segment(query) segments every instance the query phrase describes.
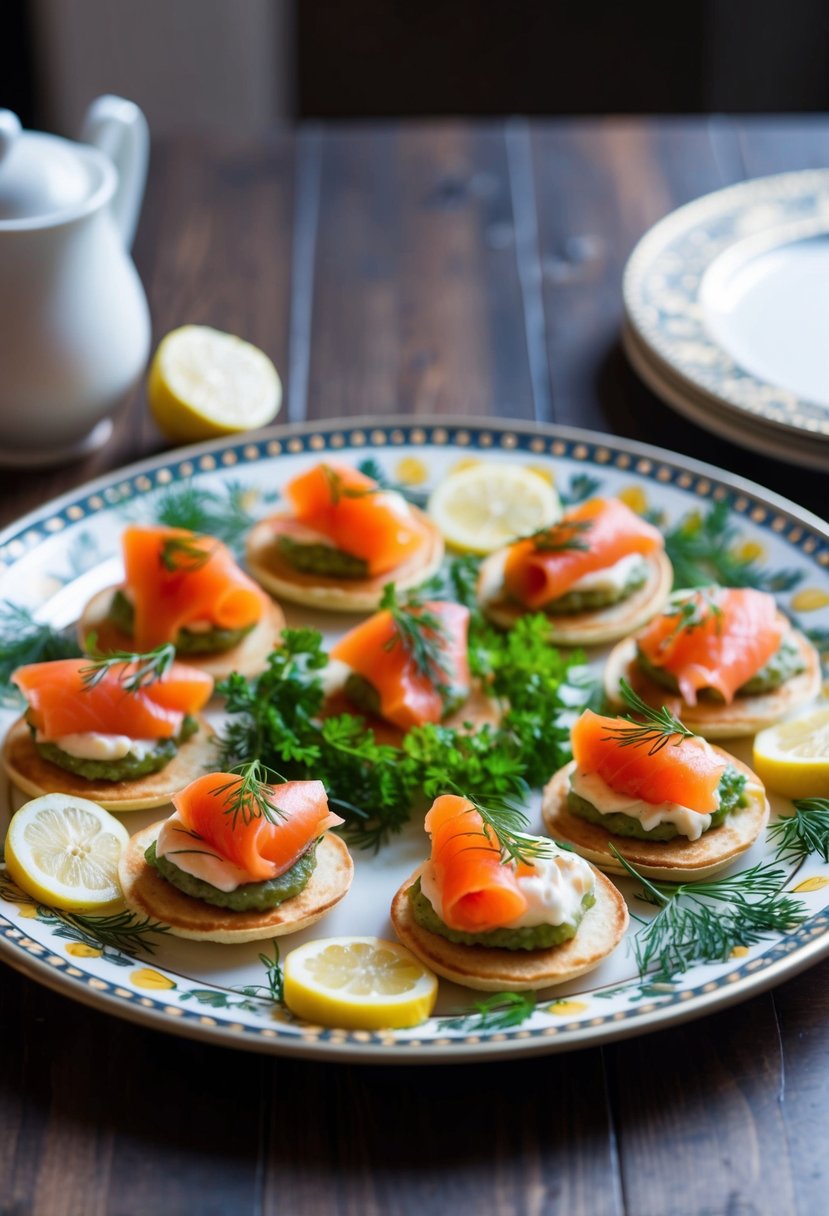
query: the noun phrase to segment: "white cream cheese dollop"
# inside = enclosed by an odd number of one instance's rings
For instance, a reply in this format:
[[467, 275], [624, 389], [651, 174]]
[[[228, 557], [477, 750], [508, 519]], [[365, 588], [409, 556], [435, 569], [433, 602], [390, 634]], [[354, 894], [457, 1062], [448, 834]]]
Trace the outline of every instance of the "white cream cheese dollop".
[[612, 565], [589, 573], [577, 580], [568, 588], [568, 592], [595, 591], [618, 592], [623, 591], [629, 578], [636, 568], [642, 564], [643, 558], [637, 552], [623, 557]]
[[[532, 863], [532, 873], [519, 875], [517, 879], [519, 888], [527, 900], [527, 908], [523, 914], [501, 927], [508, 929], [546, 925], [573, 924], [581, 918], [583, 897], [592, 892], [595, 885], [595, 876], [589, 864], [579, 856], [560, 848], [547, 838], [530, 836], [544, 845], [546, 855], [537, 857]], [[437, 886], [433, 864], [428, 862], [421, 874], [421, 890], [441, 920], [445, 920], [440, 890]]]
[[166, 858], [181, 870], [225, 892], [230, 892], [253, 881], [245, 870], [228, 861], [212, 850], [209, 844], [191, 832], [176, 812], [163, 823], [156, 841], [156, 856]]
[[[134, 739], [126, 735], [91, 732], [79, 732], [58, 737], [50, 741], [63, 751], [75, 758], [102, 761], [118, 761], [130, 755], [141, 761], [152, 753], [159, 743], [159, 739]], [[45, 742], [38, 731], [37, 742]]]
[[570, 783], [573, 792], [591, 804], [601, 814], [622, 813], [640, 822], [644, 830], [649, 831], [664, 823], [673, 824], [679, 833], [691, 841], [697, 840], [711, 826], [712, 816], [675, 803], [650, 804], [634, 797], [616, 792], [596, 773], [585, 774], [576, 770], [571, 774]]

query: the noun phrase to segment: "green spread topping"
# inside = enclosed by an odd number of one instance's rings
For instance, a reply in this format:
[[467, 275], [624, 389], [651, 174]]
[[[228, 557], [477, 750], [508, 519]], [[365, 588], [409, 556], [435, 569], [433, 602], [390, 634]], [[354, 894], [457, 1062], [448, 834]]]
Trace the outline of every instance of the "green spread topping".
[[413, 917], [419, 926], [458, 944], [477, 945], [510, 950], [531, 950], [546, 949], [564, 942], [574, 937], [584, 914], [596, 901], [592, 892], [582, 898], [581, 911], [575, 922], [564, 922], [559, 925], [545, 924], [515, 928], [502, 928], [482, 933], [469, 933], [452, 929], [443, 922], [421, 889], [419, 877], [408, 891]]
[[[237, 911], [264, 911], [274, 908], [297, 895], [305, 888], [315, 868], [317, 842], [312, 843], [291, 868], [274, 879], [243, 884], [232, 891], [222, 891], [211, 884], [180, 869], [168, 856], [158, 857], [154, 840], [145, 852], [146, 861], [155, 868], [162, 877], [187, 895], [215, 906]], [[194, 846], [185, 851], [190, 852], [198, 851], [198, 842], [194, 842]]]
[[279, 536], [276, 541], [281, 557], [295, 569], [303, 573], [320, 575], [326, 577], [352, 579], [366, 579], [369, 575], [368, 562], [363, 559], [333, 546], [320, 543], [303, 543], [287, 536]]
[[[238, 645], [256, 625], [252, 624], [239, 629], [225, 629], [218, 627], [213, 627], [208, 630], [196, 631], [183, 628], [179, 633], [175, 641], [176, 652], [181, 655], [212, 654], [229, 650]], [[134, 627], [134, 606], [121, 589], [116, 589], [107, 613], [107, 621], [123, 633], [131, 637]]]
[[[676, 825], [672, 823], [662, 823], [647, 831], [638, 819], [621, 812], [603, 813], [591, 803], [571, 789], [568, 794], [568, 809], [578, 817], [601, 826], [613, 835], [652, 841], [670, 841], [681, 835]], [[748, 804], [746, 793], [747, 778], [730, 764], [722, 775], [718, 788], [720, 805], [712, 815], [709, 831], [721, 825], [729, 813]]]
[[119, 759], [99, 760], [77, 757], [65, 751], [52, 742], [39, 742], [34, 737], [36, 728], [29, 722], [35, 748], [42, 758], [74, 774], [91, 781], [110, 781], [115, 782], [135, 780], [161, 770], [174, 758], [180, 745], [187, 741], [199, 729], [198, 720], [186, 714], [178, 736], [159, 740], [153, 749], [139, 758], [131, 753]]
[[[737, 690], [736, 696], [752, 696], [774, 691], [791, 678], [805, 670], [806, 665], [796, 639], [786, 634], [777, 650], [763, 666]], [[641, 671], [652, 681], [674, 692], [679, 691], [676, 677], [663, 668], [651, 663], [645, 655], [637, 649], [636, 662]], [[697, 693], [701, 701], [723, 703], [723, 697], [717, 689], [705, 688]]]

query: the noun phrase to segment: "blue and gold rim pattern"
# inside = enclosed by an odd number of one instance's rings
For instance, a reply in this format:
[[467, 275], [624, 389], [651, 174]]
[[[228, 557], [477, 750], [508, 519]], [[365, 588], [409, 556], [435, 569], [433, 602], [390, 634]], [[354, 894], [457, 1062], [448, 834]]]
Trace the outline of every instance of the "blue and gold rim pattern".
[[701, 389], [737, 416], [748, 414], [776, 428], [806, 436], [829, 437], [829, 410], [787, 389], [762, 380], [736, 362], [710, 335], [706, 327], [699, 297], [703, 278], [713, 261], [741, 243], [750, 241], [756, 253], [829, 232], [829, 170], [806, 170], [743, 182], [694, 200], [663, 218], [642, 237], [631, 255], [624, 274], [623, 293], [628, 320], [638, 338], [667, 373], [678, 377], [693, 395]]
[[[658, 486], [675, 486], [703, 501], [726, 502], [732, 511], [780, 538], [822, 569], [829, 567], [829, 525], [749, 481], [647, 445], [594, 433], [540, 424], [501, 424], [480, 420], [390, 418], [282, 427], [236, 442], [218, 441], [148, 460], [90, 484], [39, 509], [0, 533], [0, 575], [44, 540], [106, 508], [125, 503], [189, 477], [271, 461], [283, 455], [345, 451], [358, 456], [376, 449], [449, 447], [481, 454], [497, 452], [558, 458], [597, 469], [616, 469]], [[695, 987], [661, 992], [624, 1010], [567, 1020], [567, 1006], [579, 998], [561, 998], [562, 1016], [552, 1023], [490, 1034], [423, 1035], [423, 1027], [404, 1032], [345, 1031], [295, 1023], [290, 1030], [278, 1026], [249, 1025], [216, 1011], [208, 1015], [85, 972], [71, 960], [29, 936], [0, 909], [0, 957], [24, 974], [73, 999], [136, 1022], [191, 1037], [261, 1052], [346, 1059], [355, 1062], [454, 1061], [549, 1052], [596, 1044], [699, 1016], [757, 994], [829, 955], [829, 908], [824, 908], [747, 961]], [[148, 965], [146, 959], [135, 957], [136, 966]], [[557, 1003], [553, 996], [539, 1008]]]

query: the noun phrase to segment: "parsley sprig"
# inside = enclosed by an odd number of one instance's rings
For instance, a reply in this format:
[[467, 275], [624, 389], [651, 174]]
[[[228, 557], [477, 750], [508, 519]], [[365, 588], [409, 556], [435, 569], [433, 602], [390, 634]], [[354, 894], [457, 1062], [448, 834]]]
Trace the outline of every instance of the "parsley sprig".
[[649, 880], [637, 871], [611, 844], [610, 848], [629, 875], [643, 885], [637, 898], [658, 908], [656, 916], [645, 923], [633, 939], [634, 956], [641, 976], [656, 967], [656, 981], [667, 982], [697, 962], [726, 962], [736, 947], [753, 945], [772, 932], [784, 932], [799, 925], [807, 915], [804, 903], [782, 892], [786, 877], [784, 870], [771, 864], [761, 863], [723, 878], [702, 882], [674, 884]]
[[768, 836], [777, 845], [776, 860], [781, 861], [803, 860], [811, 854], [818, 854], [824, 862], [829, 862], [829, 799], [819, 798], [794, 800], [795, 814], [781, 818], [769, 827]]
[[102, 681], [109, 672], [120, 668], [118, 679], [126, 693], [135, 693], [160, 680], [169, 672], [175, 659], [175, 646], [171, 643], [165, 643], [147, 652], [137, 653], [122, 651], [111, 652], [104, 655], [94, 651], [94, 635], [89, 646], [91, 654], [89, 663], [79, 669], [84, 687], [89, 690]]

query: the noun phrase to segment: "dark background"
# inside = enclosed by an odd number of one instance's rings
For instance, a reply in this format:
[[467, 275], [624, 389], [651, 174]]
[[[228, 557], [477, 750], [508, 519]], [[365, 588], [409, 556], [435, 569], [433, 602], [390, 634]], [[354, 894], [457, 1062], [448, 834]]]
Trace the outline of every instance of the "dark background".
[[[433, 115], [656, 113], [799, 111], [829, 110], [829, 5], [821, 0], [684, 0], [680, 5], [666, 0], [341, 0], [296, 0], [294, 23], [294, 117], [338, 118]], [[33, 65], [31, 7], [27, 0], [4, 0], [0, 61], [1, 103], [18, 111], [26, 126], [40, 124], [39, 85]]]

